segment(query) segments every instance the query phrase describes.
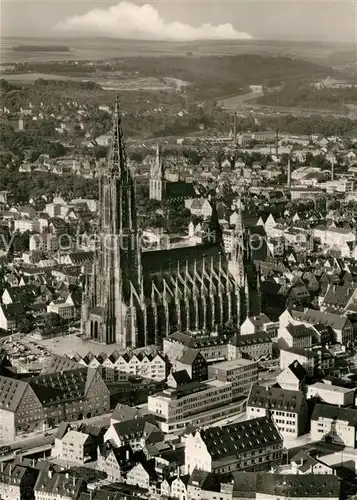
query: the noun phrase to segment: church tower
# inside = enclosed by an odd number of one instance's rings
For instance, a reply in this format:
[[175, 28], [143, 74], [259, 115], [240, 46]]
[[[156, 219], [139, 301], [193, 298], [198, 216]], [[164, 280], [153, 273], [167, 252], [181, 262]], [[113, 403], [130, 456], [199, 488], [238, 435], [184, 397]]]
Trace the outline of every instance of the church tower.
[[[116, 101], [111, 141], [107, 167], [101, 174], [99, 182], [100, 210], [99, 230], [97, 236], [97, 244], [91, 277], [88, 281], [83, 302], [82, 315], [82, 332], [84, 337], [106, 344], [117, 343], [124, 347], [135, 345], [135, 324], [130, 324], [130, 302], [132, 295], [132, 288], [136, 289], [136, 293], [140, 295], [140, 252], [138, 246], [138, 236], [136, 220], [134, 184], [127, 164], [122, 132], [118, 101]], [[131, 323], [136, 322], [132, 318]]]
[[162, 160], [161, 151], [159, 143], [157, 143], [155, 159], [150, 169], [150, 177], [149, 194], [149, 198], [154, 200], [161, 201], [165, 198], [165, 174]]

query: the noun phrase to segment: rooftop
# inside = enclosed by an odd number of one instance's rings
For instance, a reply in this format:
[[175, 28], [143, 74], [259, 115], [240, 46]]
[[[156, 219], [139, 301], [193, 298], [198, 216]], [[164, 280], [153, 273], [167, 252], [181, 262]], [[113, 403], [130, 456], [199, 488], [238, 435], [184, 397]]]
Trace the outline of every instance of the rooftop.
[[301, 407], [306, 401], [302, 392], [298, 391], [294, 391], [273, 387], [268, 388], [257, 385], [253, 386], [249, 396], [247, 405], [249, 406], [288, 411], [294, 413], [298, 413]]
[[233, 455], [263, 446], [282, 442], [282, 438], [274, 424], [268, 417], [262, 417], [222, 427], [212, 427], [206, 430], [200, 432], [202, 440], [204, 441], [213, 460], [218, 460]]

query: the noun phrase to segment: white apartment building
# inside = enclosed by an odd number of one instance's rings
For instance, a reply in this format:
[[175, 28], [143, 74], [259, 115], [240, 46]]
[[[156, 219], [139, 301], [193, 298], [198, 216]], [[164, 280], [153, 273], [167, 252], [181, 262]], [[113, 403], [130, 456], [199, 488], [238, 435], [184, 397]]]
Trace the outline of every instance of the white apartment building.
[[183, 430], [188, 424], [192, 423], [194, 418], [200, 414], [209, 410], [232, 403], [232, 384], [229, 382], [222, 382], [218, 380], [211, 380], [206, 382], [189, 384], [178, 389], [167, 389], [157, 394], [148, 397], [148, 409], [157, 419], [161, 429], [164, 433], [173, 433], [179, 430]]
[[325, 404], [316, 404], [311, 419], [311, 437], [313, 441], [324, 440], [356, 449], [357, 447], [357, 409], [342, 408]]
[[257, 385], [253, 387], [248, 399], [246, 411], [247, 419], [251, 419], [270, 415], [282, 436], [289, 438], [293, 437], [297, 437], [305, 432], [308, 414], [307, 402], [303, 393], [299, 391], [292, 391], [274, 387], [267, 388]]
[[73, 430], [69, 430], [61, 439], [55, 438], [55, 445], [52, 449], [51, 454], [52, 457], [56, 457], [69, 462], [76, 464], [83, 465], [86, 460], [91, 457], [85, 455], [86, 447], [86, 443], [90, 440], [90, 436], [87, 434]]

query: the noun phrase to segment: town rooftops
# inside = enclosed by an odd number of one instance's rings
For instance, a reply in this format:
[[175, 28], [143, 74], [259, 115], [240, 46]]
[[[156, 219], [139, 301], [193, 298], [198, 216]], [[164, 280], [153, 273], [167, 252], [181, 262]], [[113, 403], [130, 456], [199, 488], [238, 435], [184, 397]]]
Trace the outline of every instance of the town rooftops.
[[344, 309], [352, 297], [356, 289], [353, 287], [344, 285], [340, 286], [336, 285], [330, 285], [326, 294], [323, 300], [322, 305], [339, 309]]
[[267, 343], [271, 344], [273, 335], [272, 333], [264, 332], [265, 331], [257, 333], [241, 335], [237, 336], [233, 336], [229, 343], [234, 345], [238, 347], [245, 347], [251, 345], [262, 344]]
[[310, 350], [299, 347], [283, 347], [279, 350], [284, 351], [304, 357], [310, 359], [315, 359], [315, 358], [317, 355], [317, 353], [315, 352], [310, 351]]
[[312, 324], [316, 324], [318, 323], [323, 324], [326, 326], [330, 326], [334, 329], [341, 330], [344, 326], [347, 320], [347, 317], [337, 314], [329, 313], [311, 309], [308, 309], [303, 312], [297, 311], [290, 311], [293, 319], [304, 322]]
[[313, 332], [312, 329], [302, 324], [300, 325], [294, 325], [291, 324], [287, 325], [286, 329], [294, 339], [295, 338], [311, 337]]
[[273, 387], [267, 388], [262, 386], [254, 385], [251, 390], [247, 404], [249, 406], [270, 409], [286, 411], [294, 413], [298, 413], [303, 405], [306, 401], [302, 392], [298, 391], [294, 391]]
[[112, 425], [117, 435], [123, 440], [128, 440], [128, 442], [130, 438], [145, 438], [145, 442], [154, 443], [162, 441], [164, 437], [164, 435], [160, 429], [155, 425], [144, 418], [133, 418], [135, 419], [119, 422]]
[[215, 461], [250, 450], [255, 448], [282, 442], [282, 438], [280, 434], [271, 419], [267, 417], [262, 417], [222, 427], [214, 427], [200, 431], [201, 437], [207, 447], [208, 452]]
[[256, 492], [265, 495], [270, 495], [274, 497], [295, 498], [340, 498], [340, 482], [337, 476], [333, 475], [322, 475], [314, 474], [300, 475], [262, 474], [258, 474], [258, 479], [256, 485]]
[[59, 372], [78, 369], [82, 366], [73, 359], [70, 358], [65, 355], [61, 356], [61, 355], [54, 354], [49, 357], [48, 361], [42, 371], [42, 373], [46, 374]]
[[317, 421], [321, 419], [337, 420], [347, 422], [348, 425], [356, 427], [357, 423], [357, 409], [337, 407], [338, 406], [332, 406], [325, 404], [316, 404], [312, 414], [311, 419]]
[[23, 466], [11, 464], [12, 463], [6, 464], [1, 463], [0, 468], [0, 482], [7, 484], [20, 485], [23, 479], [27, 472], [27, 468]]
[[84, 487], [84, 481], [73, 476], [72, 477], [67, 473], [53, 473], [49, 471], [40, 472], [40, 473], [36, 482], [34, 490], [37, 492], [42, 494], [55, 495], [59, 498], [63, 497], [76, 499], [79, 496], [80, 492]]
[[259, 327], [263, 326], [268, 323], [271, 323], [271, 320], [264, 314], [260, 314], [256, 316], [251, 316], [248, 318], [254, 326]]
[[111, 419], [116, 420], [119, 422], [128, 421], [128, 420], [132, 420], [139, 416], [139, 411], [137, 408], [127, 405], [120, 403], [118, 403], [115, 408], [111, 416]]
[[212, 335], [198, 335], [192, 336], [185, 333], [179, 332], [175, 332], [167, 337], [167, 340], [181, 344], [185, 345], [185, 346], [198, 349], [211, 346], [218, 345], [222, 345], [226, 344], [232, 336], [232, 334], [223, 334], [218, 336]]
[[24, 381], [13, 379], [8, 377], [0, 376], [0, 408], [8, 411], [15, 412], [28, 386], [28, 384]]
[[82, 368], [48, 374], [43, 374], [28, 380], [29, 383], [40, 401], [45, 405], [54, 403], [63, 400], [72, 400], [84, 398], [96, 377], [100, 376], [94, 368]]

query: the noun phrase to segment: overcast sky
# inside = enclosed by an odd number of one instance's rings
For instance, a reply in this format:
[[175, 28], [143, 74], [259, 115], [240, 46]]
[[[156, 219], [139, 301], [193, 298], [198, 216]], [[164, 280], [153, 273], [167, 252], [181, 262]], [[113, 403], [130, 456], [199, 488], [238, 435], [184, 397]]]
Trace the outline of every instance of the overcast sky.
[[206, 38], [260, 38], [329, 41], [357, 42], [357, 4], [355, 0], [282, 0], [278, 1], [266, 0], [162, 0], [111, 2], [103, 1], [73, 0], [1, 0], [1, 34], [6, 35], [26, 35], [47, 36], [52, 34], [77, 35], [106, 35], [118, 37], [164, 39], [172, 40]]

